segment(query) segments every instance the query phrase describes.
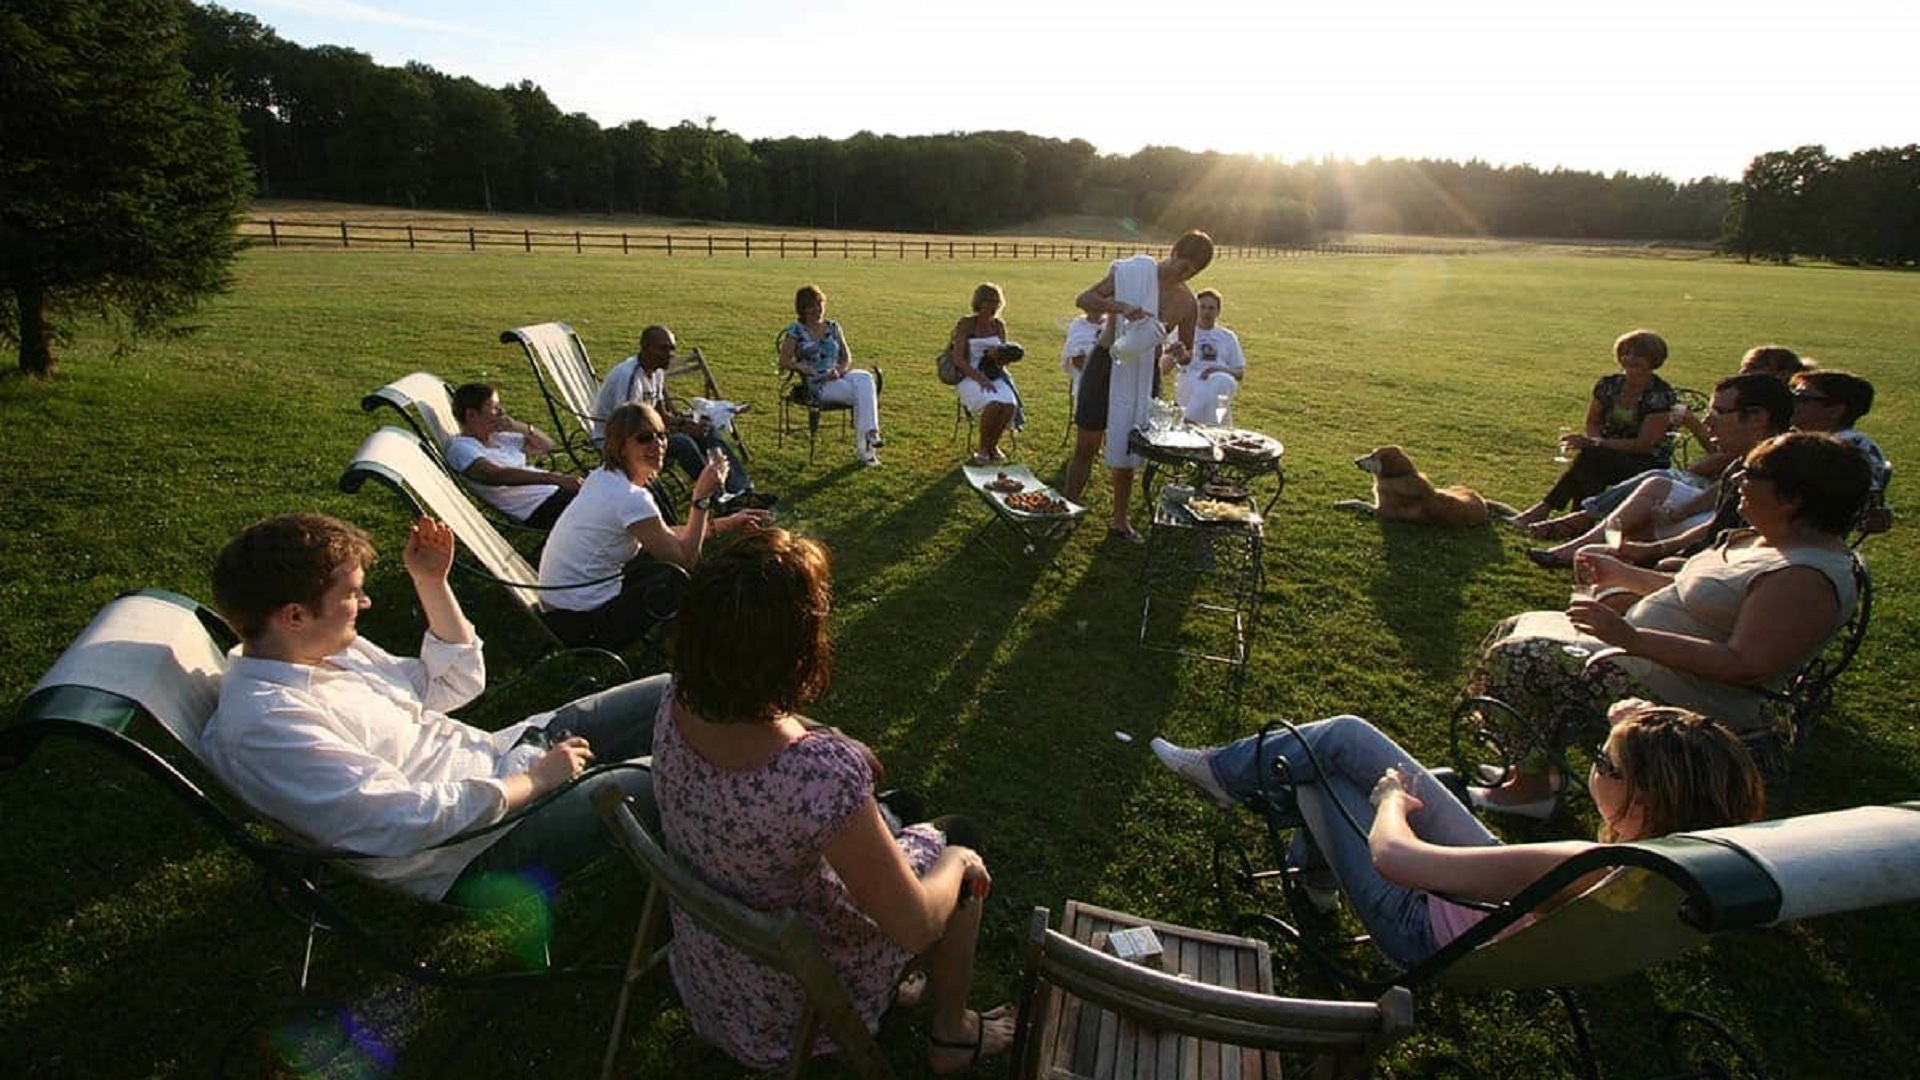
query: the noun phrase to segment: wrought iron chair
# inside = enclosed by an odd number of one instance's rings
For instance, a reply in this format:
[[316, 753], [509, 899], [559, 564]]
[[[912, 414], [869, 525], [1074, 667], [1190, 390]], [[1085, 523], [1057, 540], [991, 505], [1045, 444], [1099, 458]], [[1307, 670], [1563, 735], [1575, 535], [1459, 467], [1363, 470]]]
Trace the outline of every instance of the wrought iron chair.
[[[841, 413], [849, 439], [852, 434], [852, 404], [842, 402], [823, 402], [812, 393], [806, 381], [791, 369], [779, 366], [777, 360], [780, 347], [787, 335], [784, 329], [775, 337], [776, 369], [780, 378], [778, 398], [780, 410], [777, 445], [782, 445], [786, 436], [794, 430], [793, 410], [805, 409], [809, 444], [808, 463], [812, 463], [816, 452], [818, 431], [824, 413]], [[872, 368], [876, 397], [884, 392], [884, 369], [876, 365]]]
[[[1782, 811], [1791, 804], [1791, 780], [1831, 705], [1836, 680], [1851, 666], [1865, 639], [1872, 615], [1873, 597], [1871, 575], [1856, 554], [1852, 565], [1857, 598], [1853, 612], [1832, 638], [1779, 689], [1760, 691], [1774, 703], [1775, 723], [1743, 736], [1763, 775], [1774, 787], [1771, 803]], [[1604, 733], [1607, 721], [1587, 701], [1569, 698], [1549, 717], [1527, 717], [1510, 704], [1491, 696], [1464, 697], [1455, 707], [1450, 726], [1452, 765], [1463, 777], [1484, 771], [1476, 762], [1492, 761], [1503, 775], [1483, 778], [1498, 782], [1507, 770], [1526, 758], [1545, 759], [1558, 768], [1570, 787], [1578, 790], [1584, 771], [1567, 762], [1564, 747], [1587, 744]], [[1605, 662], [1604, 651], [1588, 662]]]

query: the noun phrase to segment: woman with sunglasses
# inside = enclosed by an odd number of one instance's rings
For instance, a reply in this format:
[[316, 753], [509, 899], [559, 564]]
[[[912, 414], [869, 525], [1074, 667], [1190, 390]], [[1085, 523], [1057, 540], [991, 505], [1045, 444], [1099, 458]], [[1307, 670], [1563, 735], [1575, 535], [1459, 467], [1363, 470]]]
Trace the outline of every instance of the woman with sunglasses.
[[1612, 701], [1637, 696], [1705, 713], [1742, 732], [1760, 730], [1774, 720], [1768, 690], [1778, 690], [1850, 620], [1858, 599], [1853, 557], [1844, 537], [1868, 496], [1867, 464], [1851, 447], [1824, 434], [1792, 432], [1765, 440], [1749, 452], [1738, 486], [1738, 510], [1752, 528], [1731, 531], [1672, 573], [1640, 568], [1591, 548], [1575, 556], [1576, 569], [1596, 598], [1576, 598], [1564, 612], [1530, 611], [1496, 626], [1465, 693], [1497, 698], [1528, 719], [1526, 730], [1511, 732], [1506, 745], [1539, 748], [1501, 787], [1469, 789], [1484, 808], [1538, 818], [1552, 814], [1558, 798], [1550, 760], [1568, 737], [1566, 718], [1597, 715]]
[[772, 519], [766, 510], [744, 510], [716, 520], [710, 517], [716, 496], [722, 490], [729, 470], [726, 458], [714, 452], [694, 482], [690, 512], [685, 524], [669, 525], [648, 486], [663, 468], [668, 434], [659, 412], [645, 404], [627, 404], [615, 409], [606, 421], [602, 465], [583, 480], [578, 494], [554, 524], [541, 555], [539, 570], [542, 602], [550, 628], [568, 645], [618, 649], [638, 639], [676, 608], [680, 584], [697, 563], [706, 536], [762, 527]]
[[[1265, 811], [1274, 825], [1295, 830], [1287, 865], [1302, 872], [1311, 898], [1330, 909], [1335, 883], [1386, 958], [1402, 968], [1415, 967], [1478, 922], [1485, 912], [1456, 901], [1505, 902], [1565, 860], [1595, 846], [1582, 840], [1503, 845], [1428, 771], [1385, 735], [1357, 716], [1342, 716], [1208, 750], [1185, 749], [1155, 738], [1151, 748], [1166, 767], [1225, 807], [1238, 804]], [[1695, 713], [1630, 699], [1614, 706], [1606, 739], [1595, 751], [1588, 786], [1601, 819], [1599, 842], [1626, 842], [1753, 821], [1763, 813], [1764, 788], [1749, 754], [1731, 730]], [[1604, 871], [1579, 878], [1535, 912], [1544, 913], [1600, 882]]]

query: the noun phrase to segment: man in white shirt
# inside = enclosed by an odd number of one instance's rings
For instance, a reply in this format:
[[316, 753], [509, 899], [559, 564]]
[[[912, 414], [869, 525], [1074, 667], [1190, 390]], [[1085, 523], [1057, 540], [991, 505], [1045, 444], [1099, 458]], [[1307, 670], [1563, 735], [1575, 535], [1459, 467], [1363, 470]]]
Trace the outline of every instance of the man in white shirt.
[[[410, 531], [403, 560], [428, 623], [419, 659], [393, 656], [357, 635], [356, 617], [371, 604], [364, 591], [365, 570], [376, 556], [365, 533], [344, 521], [315, 514], [294, 514], [257, 522], [225, 546], [213, 571], [215, 604], [243, 641], [200, 741], [203, 761], [248, 804], [316, 844], [372, 856], [353, 864], [369, 876], [426, 898], [485, 907], [501, 877], [555, 879], [612, 849], [590, 803], [593, 789], [612, 782], [651, 807], [651, 780], [643, 764], [606, 771], [568, 787], [596, 757], [611, 761], [637, 760], [650, 752], [652, 725], [668, 684], [667, 676], [632, 682], [494, 732], [479, 730], [444, 714], [477, 696], [486, 682], [481, 644], [447, 584], [455, 543], [448, 527], [423, 516]], [[489, 826], [564, 787], [564, 791], [511, 826], [447, 845], [455, 837]]]
[[451, 399], [461, 434], [450, 440], [444, 452], [450, 468], [468, 480], [474, 493], [516, 521], [536, 529], [548, 529], [581, 488], [580, 477], [529, 467], [528, 456], [552, 453], [553, 441], [532, 425], [511, 417], [503, 410], [494, 387], [483, 383], [468, 383], [456, 389]]
[[670, 329], [655, 324], [642, 330], [636, 353], [615, 366], [608, 373], [596, 398], [591, 436], [597, 446], [604, 438], [604, 422], [621, 404], [638, 403], [652, 406], [668, 424], [669, 436], [666, 456], [681, 468], [691, 483], [705, 466], [709, 450], [718, 449], [727, 457], [730, 466], [723, 500], [726, 510], [773, 508], [778, 497], [753, 492], [749, 475], [733, 446], [723, 439], [710, 423], [674, 412], [667, 395], [665, 370], [675, 355], [678, 343]]
[[1222, 305], [1221, 293], [1209, 287], [1196, 294], [1197, 320], [1192, 351], [1182, 356], [1169, 350], [1162, 357], [1163, 370], [1176, 371], [1175, 396], [1188, 422], [1208, 424], [1225, 423], [1230, 417], [1231, 405], [1245, 376], [1246, 361], [1236, 334], [1218, 323]]

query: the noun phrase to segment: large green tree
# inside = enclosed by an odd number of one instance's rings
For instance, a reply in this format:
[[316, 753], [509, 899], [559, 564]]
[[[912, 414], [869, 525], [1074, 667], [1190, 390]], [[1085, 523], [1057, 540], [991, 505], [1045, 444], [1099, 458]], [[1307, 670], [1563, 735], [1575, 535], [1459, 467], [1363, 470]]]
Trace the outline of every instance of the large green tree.
[[233, 105], [204, 87], [196, 90], [182, 61], [187, 0], [10, 0], [0, 8], [0, 274], [14, 302], [0, 304], [0, 336], [18, 344], [20, 368], [42, 376], [55, 370], [51, 345], [74, 317], [119, 315], [136, 331], [152, 328], [190, 310], [202, 296], [225, 288], [251, 181]]

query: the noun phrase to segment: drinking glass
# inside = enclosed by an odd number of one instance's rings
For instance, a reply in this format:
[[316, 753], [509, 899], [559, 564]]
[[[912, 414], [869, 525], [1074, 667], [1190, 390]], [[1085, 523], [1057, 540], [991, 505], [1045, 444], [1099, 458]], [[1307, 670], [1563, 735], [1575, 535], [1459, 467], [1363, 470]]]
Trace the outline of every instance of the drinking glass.
[[1556, 451], [1553, 461], [1562, 464], [1571, 463], [1572, 457], [1568, 454], [1565, 441], [1575, 433], [1571, 427], [1560, 427], [1556, 443]]

